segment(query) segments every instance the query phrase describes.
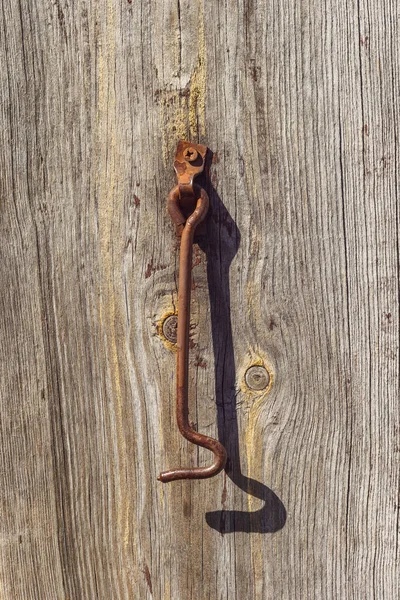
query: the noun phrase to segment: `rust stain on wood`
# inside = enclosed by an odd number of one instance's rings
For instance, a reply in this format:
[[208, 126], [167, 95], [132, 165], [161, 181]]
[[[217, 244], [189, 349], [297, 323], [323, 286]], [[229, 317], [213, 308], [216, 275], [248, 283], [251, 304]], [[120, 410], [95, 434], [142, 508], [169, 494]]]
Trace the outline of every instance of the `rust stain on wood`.
[[153, 595], [153, 591], [151, 577], [148, 565], [145, 563], [144, 562], [143, 572], [145, 576], [146, 583], [148, 587], [150, 594]]

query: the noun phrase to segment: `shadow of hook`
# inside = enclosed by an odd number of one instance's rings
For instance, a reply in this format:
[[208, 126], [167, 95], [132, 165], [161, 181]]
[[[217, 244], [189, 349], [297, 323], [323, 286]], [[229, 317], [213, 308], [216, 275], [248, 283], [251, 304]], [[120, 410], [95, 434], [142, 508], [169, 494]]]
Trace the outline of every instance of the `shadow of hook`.
[[212, 528], [222, 533], [245, 532], [272, 533], [282, 529], [286, 521], [286, 511], [284, 505], [275, 493], [265, 485], [253, 479], [231, 473], [230, 477], [235, 484], [249, 494], [264, 501], [264, 505], [258, 510], [251, 512], [235, 510], [231, 511], [227, 510], [208, 512], [205, 516], [207, 524]]
[[[208, 234], [207, 238], [199, 241], [199, 245], [207, 257], [207, 274], [210, 304], [213, 346], [215, 365], [215, 383], [219, 440], [225, 446], [228, 456], [225, 473], [241, 490], [265, 502], [261, 509], [252, 512], [223, 510], [206, 513], [206, 521], [210, 527], [222, 533], [247, 532], [272, 533], [284, 527], [286, 520], [286, 511], [284, 505], [275, 493], [265, 485], [242, 474], [240, 460], [238, 423], [236, 408], [236, 378], [231, 318], [229, 269], [232, 261], [238, 250], [240, 243], [240, 234], [239, 229], [220, 199], [208, 176], [205, 185], [210, 201], [210, 207], [207, 228]], [[208, 159], [208, 173], [213, 154], [209, 150]]]

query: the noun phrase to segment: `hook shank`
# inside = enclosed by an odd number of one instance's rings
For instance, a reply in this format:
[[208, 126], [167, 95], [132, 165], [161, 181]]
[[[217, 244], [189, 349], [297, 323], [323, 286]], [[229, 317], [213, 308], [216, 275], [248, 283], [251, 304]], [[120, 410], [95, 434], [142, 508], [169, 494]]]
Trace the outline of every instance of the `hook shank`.
[[188, 394], [189, 335], [190, 317], [191, 279], [193, 243], [196, 227], [203, 221], [207, 213], [209, 205], [209, 199], [205, 190], [196, 185], [193, 186], [193, 194], [197, 199], [195, 211], [185, 220], [179, 205], [180, 193], [178, 184], [170, 193], [168, 199], [168, 209], [173, 220], [177, 226], [177, 234], [181, 233], [178, 297], [177, 359], [177, 397], [176, 412], [178, 428], [184, 438], [192, 443], [206, 448], [214, 453], [214, 462], [208, 467], [181, 468], [170, 470], [161, 473], [158, 478], [161, 482], [166, 482], [183, 479], [203, 479], [211, 477], [217, 474], [224, 468], [227, 456], [224, 446], [214, 438], [201, 434], [193, 429], [189, 423]]

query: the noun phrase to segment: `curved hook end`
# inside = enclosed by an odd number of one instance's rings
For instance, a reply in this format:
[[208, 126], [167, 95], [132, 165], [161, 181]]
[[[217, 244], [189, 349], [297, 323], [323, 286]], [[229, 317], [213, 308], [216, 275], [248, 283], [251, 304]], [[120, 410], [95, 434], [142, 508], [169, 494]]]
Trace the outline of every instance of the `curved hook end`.
[[[222, 471], [226, 465], [227, 455], [225, 447], [219, 442], [211, 438], [207, 439], [213, 441], [212, 448], [208, 446], [203, 445], [215, 453], [215, 460], [210, 466], [204, 467], [198, 467], [182, 469], [177, 469], [161, 472], [157, 479], [162, 482], [165, 483], [178, 480], [195, 479], [205, 479], [213, 477]], [[205, 438], [207, 436], [200, 436]]]

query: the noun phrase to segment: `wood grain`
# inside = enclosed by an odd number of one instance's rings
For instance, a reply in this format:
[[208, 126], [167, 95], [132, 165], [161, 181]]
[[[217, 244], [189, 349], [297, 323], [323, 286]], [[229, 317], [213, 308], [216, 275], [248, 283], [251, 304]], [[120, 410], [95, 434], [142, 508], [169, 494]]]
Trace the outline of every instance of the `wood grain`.
[[[274, 0], [209, 2], [203, 0], [94, 2], [89, 0], [20, 3], [3, 0], [1, 9], [0, 298], [0, 600], [229, 599], [395, 599], [399, 597], [399, 189], [399, 8], [395, 0], [315, 1]], [[174, 414], [175, 354], [158, 333], [162, 317], [176, 310], [178, 251], [172, 225], [164, 207], [167, 194], [174, 184], [173, 155], [180, 137], [207, 144], [214, 153], [211, 182], [206, 183], [212, 204], [207, 237], [195, 251], [192, 306], [191, 417], [201, 432], [219, 437], [229, 451], [227, 472], [208, 481], [161, 484], [156, 477], [163, 468], [209, 463], [208, 452], [187, 444], [177, 433]], [[254, 363], [267, 366], [273, 382], [268, 393], [250, 391], [243, 382], [246, 369]]]

